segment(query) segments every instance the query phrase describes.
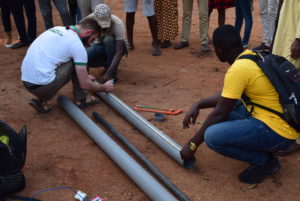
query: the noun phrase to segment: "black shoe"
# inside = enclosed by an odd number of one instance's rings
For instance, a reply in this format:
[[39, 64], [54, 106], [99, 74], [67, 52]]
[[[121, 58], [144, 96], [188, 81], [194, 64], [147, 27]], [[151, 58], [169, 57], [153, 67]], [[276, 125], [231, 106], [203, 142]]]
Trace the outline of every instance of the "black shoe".
[[13, 49], [18, 49], [19, 48], [28, 46], [28, 43], [27, 43], [20, 41], [18, 42], [13, 44], [10, 48]]
[[181, 42], [183, 41], [180, 42], [174, 46], [174, 49], [181, 49], [189, 46], [189, 42]]
[[264, 43], [262, 43], [258, 46], [253, 48], [252, 50], [259, 51], [269, 51], [270, 49], [271, 48]]
[[239, 174], [239, 180], [246, 183], [253, 184], [257, 184], [261, 182], [265, 177], [266, 176], [274, 173], [278, 171], [281, 167], [280, 163], [277, 158], [272, 155], [266, 164], [261, 166], [251, 166], [246, 169]]
[[160, 47], [163, 48], [167, 48], [171, 46], [171, 42], [168, 40], [164, 40], [161, 44], [160, 42]]
[[201, 46], [201, 50], [204, 54], [205, 53], [211, 52], [211, 51], [208, 46], [208, 44], [202, 44]]

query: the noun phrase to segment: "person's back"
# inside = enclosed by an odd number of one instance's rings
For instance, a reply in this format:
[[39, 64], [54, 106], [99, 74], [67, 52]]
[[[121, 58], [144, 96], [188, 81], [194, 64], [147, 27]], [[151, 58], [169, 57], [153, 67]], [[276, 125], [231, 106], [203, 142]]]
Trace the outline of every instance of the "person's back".
[[[236, 99], [240, 99], [242, 94], [246, 95], [252, 102], [260, 105], [265, 106], [271, 109], [282, 113], [282, 108], [279, 102], [279, 96], [274, 87], [269, 80], [262, 70], [255, 62], [248, 59], [241, 59], [237, 58], [237, 59], [231, 66], [226, 73], [225, 77], [223, 90], [222, 95], [228, 98]], [[275, 114], [259, 107], [254, 106], [254, 109], [250, 116], [260, 120], [266, 124], [271, 128], [277, 133], [282, 136], [291, 139], [295, 139], [297, 136], [297, 132], [278, 116]], [[239, 57], [243, 55], [255, 55], [255, 53], [249, 50], [245, 50]], [[247, 105], [248, 111], [251, 111], [252, 105]]]
[[[75, 62], [86, 61], [86, 54], [85, 49], [80, 39], [76, 33], [70, 29], [67, 30], [66, 27], [55, 27], [46, 31], [39, 36], [32, 44], [29, 48], [25, 57], [23, 61], [21, 69], [22, 71], [22, 80], [36, 84], [42, 85], [43, 84], [47, 84], [54, 80], [55, 76], [55, 70], [59, 64], [64, 63], [68, 61], [72, 58], [79, 59]], [[80, 56], [82, 60], [80, 60]]]

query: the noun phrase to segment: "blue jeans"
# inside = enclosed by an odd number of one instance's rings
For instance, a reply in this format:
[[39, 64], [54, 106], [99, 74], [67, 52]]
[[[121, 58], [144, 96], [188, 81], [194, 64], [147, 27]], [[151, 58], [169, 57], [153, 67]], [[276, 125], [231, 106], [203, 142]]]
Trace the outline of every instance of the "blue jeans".
[[[94, 44], [87, 48], [88, 60], [88, 67], [103, 67], [107, 69], [109, 68], [113, 60], [116, 53], [116, 41], [114, 36], [108, 36], [104, 38], [103, 42]], [[127, 50], [125, 43], [123, 45], [123, 55], [126, 54]], [[114, 72], [115, 77], [117, 72]]]
[[251, 0], [237, 0], [235, 1], [236, 19], [235, 23], [235, 27], [240, 33], [243, 23], [244, 18], [245, 20], [245, 25], [244, 36], [242, 42], [243, 45], [247, 45], [249, 41], [251, 33], [253, 23], [252, 16], [251, 4]]
[[269, 158], [272, 153], [286, 148], [290, 146], [295, 140], [290, 140], [279, 135], [271, 129], [265, 124], [261, 121], [250, 116], [249, 112], [248, 112], [243, 104], [239, 102], [229, 115], [227, 121], [216, 124], [211, 126], [206, 130], [205, 135], [205, 142], [207, 143], [208, 147], [218, 153], [228, 157], [247, 162], [251, 165], [255, 166], [259, 166], [263, 165], [267, 162]]

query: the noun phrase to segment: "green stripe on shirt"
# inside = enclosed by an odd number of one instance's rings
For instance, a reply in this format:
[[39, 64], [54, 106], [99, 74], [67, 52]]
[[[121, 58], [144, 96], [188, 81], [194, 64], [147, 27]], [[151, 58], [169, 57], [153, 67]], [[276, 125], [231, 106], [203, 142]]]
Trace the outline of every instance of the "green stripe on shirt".
[[75, 65], [87, 65], [87, 63], [79, 62], [74, 62]]

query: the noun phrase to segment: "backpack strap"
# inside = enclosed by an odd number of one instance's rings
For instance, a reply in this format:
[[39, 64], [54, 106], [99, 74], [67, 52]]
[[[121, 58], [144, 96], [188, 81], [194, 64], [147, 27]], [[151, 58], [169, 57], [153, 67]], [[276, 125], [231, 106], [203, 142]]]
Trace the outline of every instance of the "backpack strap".
[[[284, 117], [283, 113], [281, 113], [265, 106], [252, 102], [249, 97], [248, 97], [244, 94], [243, 93], [242, 98], [243, 100], [246, 105], [252, 105], [251, 110], [250, 108], [250, 113], [251, 115], [254, 109], [254, 106], [256, 106], [268, 111], [277, 115], [283, 119], [284, 119]], [[253, 61], [260, 67], [259, 62], [258, 62], [260, 58], [260, 56], [254, 55], [243, 55], [238, 58], [239, 59], [249, 59]]]

